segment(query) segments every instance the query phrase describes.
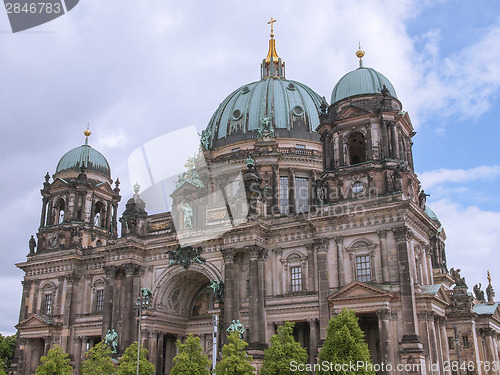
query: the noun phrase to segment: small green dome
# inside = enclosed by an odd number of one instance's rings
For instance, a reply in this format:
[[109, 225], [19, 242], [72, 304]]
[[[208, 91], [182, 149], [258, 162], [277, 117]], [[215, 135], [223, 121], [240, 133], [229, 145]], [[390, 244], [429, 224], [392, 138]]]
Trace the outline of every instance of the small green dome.
[[66, 170], [80, 170], [83, 166], [87, 170], [99, 173], [111, 178], [110, 166], [104, 156], [99, 152], [88, 145], [87, 142], [83, 145], [67, 152], [60, 160], [56, 169], [56, 173]]
[[299, 82], [285, 79], [281, 77], [268, 77], [258, 81], [242, 86], [229, 95], [220, 105], [212, 117], [206, 129], [209, 137], [209, 148], [211, 149], [245, 140], [254, 139], [258, 137], [258, 130], [261, 125], [262, 117], [270, 116], [276, 136], [282, 138], [292, 138], [310, 140], [319, 140], [319, 135], [314, 131], [319, 124], [319, 115], [322, 98], [307, 86]]
[[397, 99], [396, 91], [390, 81], [383, 75], [371, 68], [361, 67], [344, 75], [335, 86], [332, 93], [331, 100], [332, 104], [346, 98], [359, 95], [368, 94], [381, 94], [384, 84], [389, 91], [389, 95]]

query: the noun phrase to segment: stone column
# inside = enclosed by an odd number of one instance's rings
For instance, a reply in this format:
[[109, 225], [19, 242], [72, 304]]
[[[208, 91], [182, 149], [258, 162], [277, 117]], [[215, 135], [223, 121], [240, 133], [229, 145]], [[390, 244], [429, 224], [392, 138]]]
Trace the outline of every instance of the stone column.
[[75, 286], [78, 282], [79, 276], [73, 274], [65, 275], [66, 283], [66, 296], [64, 304], [63, 323], [63, 327], [62, 334], [63, 338], [66, 338], [66, 341], [63, 340], [63, 349], [69, 352], [72, 346], [71, 333], [71, 329], [76, 315], [76, 311], [75, 306], [79, 299], [73, 297]]
[[347, 165], [347, 161], [345, 160], [344, 159], [344, 151], [343, 146], [344, 148], [344, 143], [343, 134], [339, 132], [338, 135], [338, 142], [339, 160], [339, 166], [342, 166]]
[[157, 355], [158, 344], [157, 341], [158, 334], [155, 332], [148, 332], [148, 339], [149, 359], [151, 363], [156, 364], [158, 360]]
[[[393, 338], [391, 336], [391, 318], [392, 312], [388, 309], [383, 309], [377, 311], [379, 329], [380, 343], [381, 359], [383, 363], [395, 365], [394, 360], [394, 353], [391, 347], [391, 342]], [[388, 374], [391, 372], [386, 372], [384, 373]]]
[[390, 125], [390, 129], [392, 137], [392, 142], [393, 157], [394, 159], [398, 159], [400, 158], [399, 147], [398, 135], [397, 133], [396, 124], [395, 122], [391, 122]]
[[40, 227], [44, 227], [45, 225], [46, 218], [47, 206], [48, 199], [47, 197], [43, 197], [42, 200], [42, 209], [41, 214]]
[[[442, 355], [442, 359], [443, 363], [450, 363], [450, 356], [448, 344], [448, 340], [445, 323], [446, 318], [444, 317], [438, 317], [436, 321], [437, 321], [439, 332], [441, 347]], [[451, 369], [447, 368], [443, 370], [443, 374], [446, 375], [451, 375]]]
[[125, 273], [125, 278], [123, 291], [124, 295], [123, 317], [122, 334], [122, 338], [121, 343], [123, 348], [127, 348], [131, 344], [133, 335], [133, 328], [132, 321], [134, 314], [133, 307], [134, 309], [133, 282], [134, 274], [137, 268], [137, 265], [130, 263], [123, 266]]
[[117, 236], [117, 214], [118, 202], [116, 202], [112, 204], [113, 209], [112, 224], [112, 236], [115, 237]]
[[366, 133], [366, 139], [365, 150], [366, 160], [373, 160], [372, 138], [371, 131], [371, 125], [372, 124], [368, 123], [365, 125]]
[[406, 226], [393, 229], [393, 231], [396, 242], [396, 246], [398, 255], [401, 301], [402, 307], [402, 321], [404, 333], [403, 341], [407, 340], [411, 340], [411, 342], [418, 342], [418, 332], [416, 312], [414, 296], [414, 285], [410, 270], [409, 247], [408, 243], [410, 240], [412, 235], [410, 231]]
[[382, 159], [385, 159], [390, 158], [389, 145], [389, 141], [388, 137], [387, 126], [388, 126], [387, 121], [382, 120], [380, 124], [381, 125], [382, 135], [382, 151]]
[[346, 281], [345, 280], [345, 271], [344, 258], [343, 237], [338, 236], [340, 237], [335, 237], [335, 239], [337, 250], [337, 266], [338, 286], [339, 288], [345, 285]]
[[81, 356], [81, 360], [82, 362], [85, 358], [85, 354], [87, 351], [87, 342], [88, 338], [85, 336], [81, 336], [80, 339], [80, 343], [81, 347], [80, 350]]
[[51, 199], [48, 203], [48, 209], [47, 207], [48, 214], [46, 222], [47, 225], [49, 225], [53, 224], [53, 211], [52, 213], [53, 202]]
[[28, 280], [24, 279], [26, 280], [21, 281], [23, 289], [22, 290], [22, 297], [20, 313], [19, 318], [19, 322], [20, 322], [25, 319], [26, 319], [27, 315], [28, 308], [27, 301], [31, 287], [32, 283], [32, 280]]
[[113, 307], [114, 285], [114, 281], [117, 271], [116, 267], [112, 266], [104, 267], [104, 269], [106, 276], [106, 285], [104, 293], [103, 319], [102, 324], [102, 329], [101, 338], [103, 341], [107, 331], [111, 329], [112, 321]]
[[157, 374], [158, 373], [162, 373], [164, 360], [164, 334], [162, 333], [158, 333], [157, 348], [157, 360], [155, 366]]
[[233, 273], [235, 253], [233, 249], [226, 249], [221, 251], [224, 259], [224, 283], [225, 287], [224, 310], [224, 319], [223, 323], [224, 325], [221, 330], [223, 334], [225, 333], [227, 328], [231, 325], [234, 315], [233, 306], [234, 308], [234, 277]]
[[295, 214], [296, 212], [295, 191], [295, 169], [293, 168], [289, 168], [289, 213], [291, 214]]
[[308, 319], [309, 329], [310, 346], [309, 355], [309, 363], [313, 364], [316, 363], [316, 358], [318, 354], [318, 343], [319, 345], [318, 336], [317, 323], [317, 319], [313, 318], [314, 319]]
[[317, 254], [317, 269], [319, 292], [318, 291], [319, 312], [320, 334], [320, 339], [323, 341], [326, 337], [326, 330], [329, 320], [329, 311], [327, 298], [329, 291], [328, 264], [327, 256], [328, 248], [328, 239], [318, 239], [314, 241]]
[[51, 345], [51, 341], [52, 337], [50, 336], [44, 336], [43, 338], [44, 342], [44, 346], [43, 355], [45, 355], [45, 357], [50, 349]]
[[39, 290], [40, 280], [34, 280], [33, 285], [33, 295], [31, 307], [31, 313], [33, 314], [37, 313], [38, 298], [39, 294]]
[[265, 302], [266, 294], [265, 289], [266, 263], [268, 256], [268, 251], [265, 249], [261, 249], [259, 256], [258, 265], [258, 279], [259, 283], [258, 290], [258, 302], [259, 336], [259, 343], [266, 343], [266, 323]]
[[412, 232], [404, 226], [393, 229], [394, 236], [396, 243], [396, 247], [398, 258], [400, 296], [401, 302], [401, 322], [403, 329], [403, 335], [401, 341], [401, 348], [400, 355], [401, 359], [404, 364], [411, 362], [421, 365], [422, 371], [418, 374], [426, 374], [425, 357], [423, 347], [418, 335], [418, 328], [417, 323], [414, 284], [410, 271], [409, 246], [409, 242], [412, 237]]
[[271, 214], [274, 214], [279, 213], [279, 201], [278, 197], [279, 191], [279, 173], [278, 166], [273, 164], [272, 169], [272, 203]]
[[260, 252], [260, 248], [256, 246], [249, 246], [247, 249], [249, 257], [249, 325], [250, 337], [249, 342], [250, 344], [259, 343], [259, 291], [258, 268], [258, 260]]
[[314, 251], [315, 247], [314, 244], [306, 244], [306, 248], [308, 253], [307, 258], [308, 275], [306, 289], [309, 292], [316, 291], [314, 273], [315, 268], [314, 265], [314, 255], [315, 255]]
[[390, 281], [390, 268], [388, 252], [387, 243], [387, 231], [385, 230], [378, 230], [377, 233], [379, 237], [381, 256], [381, 266], [383, 273], [383, 280], [381, 280], [385, 283], [389, 283]]

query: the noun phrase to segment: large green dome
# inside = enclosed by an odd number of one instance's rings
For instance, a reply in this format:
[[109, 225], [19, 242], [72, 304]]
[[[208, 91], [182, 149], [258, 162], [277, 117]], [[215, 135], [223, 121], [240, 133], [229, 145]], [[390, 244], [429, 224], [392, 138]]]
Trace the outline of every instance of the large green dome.
[[361, 66], [361, 67], [344, 75], [335, 86], [332, 93], [331, 100], [332, 104], [346, 98], [359, 95], [368, 94], [380, 94], [384, 86], [384, 84], [389, 91], [389, 95], [397, 99], [396, 91], [390, 81], [385, 76], [373, 69]]
[[203, 135], [204, 139], [204, 147], [212, 149], [242, 141], [258, 138], [259, 129], [265, 123], [266, 128], [270, 118], [273, 135], [279, 138], [288, 138], [319, 141], [319, 135], [314, 131], [319, 124], [319, 115], [322, 98], [306, 85], [295, 81], [285, 79], [285, 64], [277, 54], [274, 34], [271, 33], [268, 55], [262, 60], [261, 69], [261, 80], [240, 87], [225, 98], [213, 115]]
[[89, 146], [86, 139], [85, 144], [69, 151], [60, 159], [56, 169], [56, 173], [66, 170], [80, 170], [83, 166], [87, 170], [99, 173], [111, 178], [110, 166], [104, 156], [98, 151]]
[[271, 117], [276, 137], [315, 140], [319, 140], [319, 135], [313, 131], [319, 124], [319, 110], [322, 100], [320, 96], [307, 86], [301, 83], [279, 77], [268, 77], [258, 81], [242, 86], [230, 94], [220, 105], [213, 115], [206, 129], [210, 138], [209, 148], [215, 148], [240, 141], [257, 138], [262, 117]]

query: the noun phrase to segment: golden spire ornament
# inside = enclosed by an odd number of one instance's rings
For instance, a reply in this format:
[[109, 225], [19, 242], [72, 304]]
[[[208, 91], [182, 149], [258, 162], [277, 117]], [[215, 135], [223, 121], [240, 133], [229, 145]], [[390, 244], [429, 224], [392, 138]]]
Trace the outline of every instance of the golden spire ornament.
[[272, 39], [274, 37], [273, 26], [274, 22], [276, 22], [278, 21], [272, 18], [274, 17], [271, 17], [271, 20], [267, 23], [271, 25], [271, 33], [270, 35]]
[[359, 42], [359, 47], [357, 51], [356, 52], [356, 56], [359, 58], [360, 68], [363, 67], [362, 58], [364, 57], [365, 53], [361, 48], [361, 46]]

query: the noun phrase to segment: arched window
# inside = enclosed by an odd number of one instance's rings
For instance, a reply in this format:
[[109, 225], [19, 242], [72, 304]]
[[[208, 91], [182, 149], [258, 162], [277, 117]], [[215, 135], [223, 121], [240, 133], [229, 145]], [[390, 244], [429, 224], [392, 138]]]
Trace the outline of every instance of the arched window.
[[104, 225], [105, 208], [103, 203], [98, 201], [95, 205], [93, 221], [93, 225], [101, 227], [105, 226]]
[[365, 137], [360, 132], [354, 132], [350, 137], [348, 141], [349, 152], [350, 160], [350, 165], [358, 164], [361, 163], [366, 162], [366, 154]]
[[60, 199], [57, 203], [55, 207], [55, 218], [54, 222], [58, 224], [62, 223], [64, 221], [65, 217], [65, 203], [63, 199]]

